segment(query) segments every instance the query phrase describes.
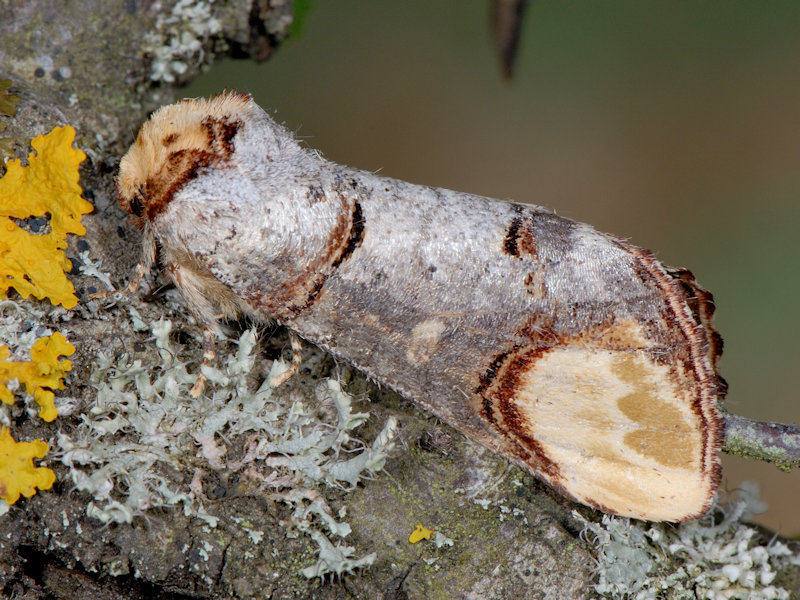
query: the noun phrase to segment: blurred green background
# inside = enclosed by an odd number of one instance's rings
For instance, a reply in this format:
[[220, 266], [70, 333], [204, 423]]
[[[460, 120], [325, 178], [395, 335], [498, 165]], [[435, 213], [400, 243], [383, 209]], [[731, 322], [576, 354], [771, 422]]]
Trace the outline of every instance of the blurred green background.
[[[730, 385], [727, 406], [733, 412], [764, 420], [800, 422], [796, 369], [800, 370], [800, 318], [797, 313], [800, 277], [800, 2], [534, 2], [527, 13], [515, 80], [505, 82], [489, 38], [487, 1], [433, 2], [421, 0], [315, 0], [300, 33], [264, 64], [233, 60], [220, 64], [186, 89], [185, 96], [209, 95], [230, 86], [244, 91], [331, 160], [414, 182], [542, 205], [653, 250], [665, 264], [690, 267], [700, 283], [714, 293], [718, 307], [716, 323], [726, 342], [721, 368]], [[770, 510], [758, 520], [789, 535], [800, 532], [800, 473], [784, 474], [769, 465], [724, 457], [724, 489], [734, 490], [744, 479], [759, 481]]]

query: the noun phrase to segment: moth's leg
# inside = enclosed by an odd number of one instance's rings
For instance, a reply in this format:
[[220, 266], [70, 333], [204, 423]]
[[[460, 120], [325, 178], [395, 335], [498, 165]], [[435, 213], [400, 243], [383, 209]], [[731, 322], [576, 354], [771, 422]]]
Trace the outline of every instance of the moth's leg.
[[292, 360], [289, 368], [282, 373], [271, 378], [269, 383], [273, 387], [279, 387], [289, 380], [292, 377], [298, 373], [302, 362], [302, 343], [300, 338], [290, 329], [289, 334], [292, 352]]
[[217, 357], [216, 346], [216, 336], [221, 333], [219, 326], [220, 319], [225, 317], [226, 313], [219, 313], [220, 302], [224, 302], [224, 290], [214, 289], [213, 284], [223, 287], [211, 276], [197, 271], [185, 256], [169, 251], [165, 253], [166, 272], [181, 294], [188, 307], [197, 321], [203, 328], [203, 360], [197, 372], [197, 378], [189, 393], [196, 398], [202, 394], [208, 379], [203, 372], [203, 367], [211, 368]]
[[145, 275], [147, 275], [152, 267], [155, 263], [157, 250], [155, 239], [150, 229], [146, 227], [143, 232], [142, 243], [142, 255], [140, 261], [136, 266], [134, 272], [127, 285], [119, 290], [107, 290], [94, 293], [89, 296], [90, 299], [103, 299], [118, 294], [123, 297], [132, 295], [137, 291]]
[[196, 381], [190, 391], [192, 397], [197, 398], [201, 395], [208, 379], [203, 372], [203, 366], [210, 368], [216, 359], [216, 349], [215, 334], [213, 330], [205, 328], [203, 332], [203, 359]]
[[118, 294], [122, 297], [130, 296], [136, 292], [144, 277], [149, 271], [149, 267], [140, 262], [136, 266], [133, 274], [128, 283], [122, 288], [118, 290], [106, 290], [90, 294], [89, 299], [104, 299]]

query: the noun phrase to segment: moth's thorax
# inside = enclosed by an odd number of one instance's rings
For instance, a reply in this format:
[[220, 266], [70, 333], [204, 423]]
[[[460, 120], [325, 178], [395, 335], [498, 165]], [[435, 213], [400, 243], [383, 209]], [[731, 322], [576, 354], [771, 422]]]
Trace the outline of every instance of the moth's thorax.
[[140, 225], [146, 220], [151, 221], [166, 209], [176, 193], [188, 182], [194, 179], [206, 168], [224, 166], [234, 152], [234, 138], [248, 120], [252, 101], [248, 95], [232, 93], [218, 96], [212, 99], [188, 100], [161, 108], [144, 124], [135, 142], [121, 161], [117, 185], [118, 200], [122, 208], [133, 215]]

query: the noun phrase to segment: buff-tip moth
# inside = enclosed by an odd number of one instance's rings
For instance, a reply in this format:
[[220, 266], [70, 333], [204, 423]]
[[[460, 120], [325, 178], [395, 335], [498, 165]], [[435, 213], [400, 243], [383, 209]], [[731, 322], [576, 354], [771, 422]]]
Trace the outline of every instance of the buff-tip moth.
[[[523, 467], [569, 497], [606, 512], [650, 520], [682, 521], [700, 516], [709, 508], [720, 480], [719, 450], [724, 432], [718, 409], [726, 388], [716, 369], [722, 341], [711, 325], [714, 302], [688, 271], [665, 267], [648, 251], [537, 207], [406, 183], [331, 163], [301, 145], [245, 94], [229, 93], [206, 100], [187, 100], [156, 111], [121, 162], [118, 180], [119, 202], [143, 231], [144, 249], [139, 276], [155, 262], [157, 247], [165, 269], [200, 322], [211, 332], [219, 320], [243, 313], [258, 319], [275, 319], [294, 334], [322, 348], [407, 397], [468, 436]], [[209, 343], [205, 359], [214, 357]]]

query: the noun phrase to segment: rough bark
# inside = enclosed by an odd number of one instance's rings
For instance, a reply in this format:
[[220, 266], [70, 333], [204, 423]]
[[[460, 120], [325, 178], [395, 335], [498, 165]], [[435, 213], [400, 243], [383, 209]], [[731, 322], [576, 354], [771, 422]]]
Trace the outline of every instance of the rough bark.
[[[316, 490], [336, 512], [345, 506], [353, 532], [345, 541], [356, 548], [355, 556], [377, 552], [374, 566], [339, 578], [306, 579], [299, 571], [314, 562], [314, 546], [307, 537], [286, 537], [289, 510], [272, 495], [250, 487], [237, 475], [202, 464], [204, 489], [218, 491], [205, 508], [220, 520], [216, 527], [177, 508], [150, 510], [128, 524], [106, 524], [87, 516], [88, 495], [73, 489], [65, 466], [50, 462], [59, 479], [54, 489], [21, 501], [0, 519], [0, 591], [9, 598], [181, 598], [185, 597], [354, 598], [590, 598], [594, 560], [572, 512], [576, 507], [537, 482], [414, 408], [410, 404], [317, 355], [295, 386], [313, 386], [320, 377], [350, 377], [346, 387], [352, 395], [368, 394], [373, 402], [358, 405], [372, 414], [363, 437], [371, 439], [390, 415], [401, 421], [400, 444], [381, 473], [348, 492], [321, 486]], [[21, 101], [2, 136], [12, 138], [14, 155], [25, 158], [29, 139], [58, 125], [71, 124], [78, 132], [76, 143], [89, 157], [82, 167], [81, 182], [96, 211], [84, 219], [90, 256], [100, 260], [117, 285], [126, 280], [138, 258], [138, 236], [114, 201], [113, 178], [118, 160], [149, 110], [174, 100], [179, 82], [190, 80], [204, 65], [225, 54], [265, 59], [287, 33], [291, 12], [289, 1], [235, 0], [206, 4], [219, 27], [213, 34], [198, 34], [202, 50], [175, 59], [186, 64], [155, 68], [154, 37], [170, 44], [163, 17], [180, 4], [176, 1], [98, 0], [27, 1], [0, 0], [0, 79], [9, 79]], [[99, 282], [83, 273], [74, 239], [68, 252], [76, 267], [72, 277], [82, 301], [69, 318], [52, 311], [48, 316], [78, 349], [65, 394], [77, 398], [77, 410], [47, 425], [36, 419], [19, 420], [19, 432], [27, 439], [53, 440], [59, 432], [73, 432], [97, 392], [88, 379], [100, 350], [118, 356], [125, 352], [153, 361], [159, 354], [148, 336], [135, 331], [125, 305], [92, 311], [85, 300]], [[201, 357], [198, 327], [169, 308], [179, 327], [175, 342], [184, 357]], [[408, 544], [408, 536], [418, 522], [434, 526], [456, 542], [451, 548]], [[168, 310], [162, 297], [148, 302], [130, 300], [145, 319], [156, 320]], [[263, 355], [287, 345], [282, 333], [264, 343]], [[237, 523], [266, 533], [257, 545]], [[194, 473], [173, 474], [188, 487]]]
[[[349, 386], [382, 398], [368, 407], [376, 424], [399, 414], [405, 451], [397, 451], [380, 475], [347, 494], [329, 487], [319, 489], [335, 511], [346, 504], [353, 533], [346, 541], [359, 556], [376, 550], [379, 556], [373, 568], [340, 578], [307, 579], [298, 572], [314, 562], [314, 546], [307, 537], [287, 538], [284, 523], [289, 513], [266, 494], [250, 493], [218, 473], [212, 474], [228, 493], [208, 510], [222, 519], [216, 528], [177, 509], [153, 510], [129, 524], [104, 524], [86, 515], [87, 495], [73, 490], [65, 467], [51, 463], [60, 480], [54, 489], [19, 502], [0, 521], [0, 587], [5, 595], [28, 598], [137, 598], [170, 597], [374, 598], [520, 597], [534, 591], [551, 596], [563, 589], [578, 598], [591, 578], [592, 560], [578, 537], [568, 506], [526, 476], [524, 488], [511, 485], [520, 476], [503, 462], [429, 419], [395, 396], [379, 392], [358, 376]], [[149, 111], [176, 98], [177, 82], [153, 81], [152, 35], [170, 43], [159, 22], [178, 2], [83, 1], [0, 3], [0, 79], [9, 79], [21, 100], [2, 137], [13, 139], [14, 156], [26, 158], [31, 137], [68, 123], [78, 131], [76, 142], [90, 157], [82, 166], [81, 182], [96, 211], [84, 219], [88, 232], [84, 240], [118, 285], [126, 280], [138, 258], [138, 236], [114, 201], [113, 178], [119, 158]], [[48, 425], [28, 418], [18, 431], [21, 437], [53, 440], [58, 430], [70, 433], [96, 392], [86, 380], [98, 351], [112, 348], [115, 356], [137, 344], [143, 355], [156, 352], [147, 338], [133, 332], [124, 307], [109, 308], [99, 316], [86, 309], [87, 293], [100, 286], [95, 278], [82, 276], [74, 239], [68, 254], [77, 267], [71, 276], [82, 301], [60, 328], [77, 348], [67, 393], [79, 399], [79, 410]], [[239, 1], [209, 4], [212, 16], [220, 21], [219, 31], [201, 40], [202, 49], [174, 79], [187, 82], [203, 65], [224, 54], [265, 59], [287, 33], [291, 3]], [[457, 540], [454, 548], [438, 550], [408, 544], [407, 537], [418, 521], [433, 524]], [[497, 505], [487, 510], [451, 490], [481, 487], [488, 481], [495, 482], [488, 498], [504, 498], [520, 511], [511, 519], [501, 519]], [[252, 540], [230, 520], [247, 518], [252, 529], [268, 532], [255, 551]], [[132, 300], [145, 318], [157, 319], [164, 305]], [[317, 362], [319, 371], [303, 377], [305, 382], [333, 374], [330, 360]], [[447, 451], [427, 441], [432, 428], [447, 440]], [[203, 352], [187, 334], [187, 357]], [[422, 560], [439, 555], [436, 567]], [[506, 561], [513, 548], [514, 562]]]

